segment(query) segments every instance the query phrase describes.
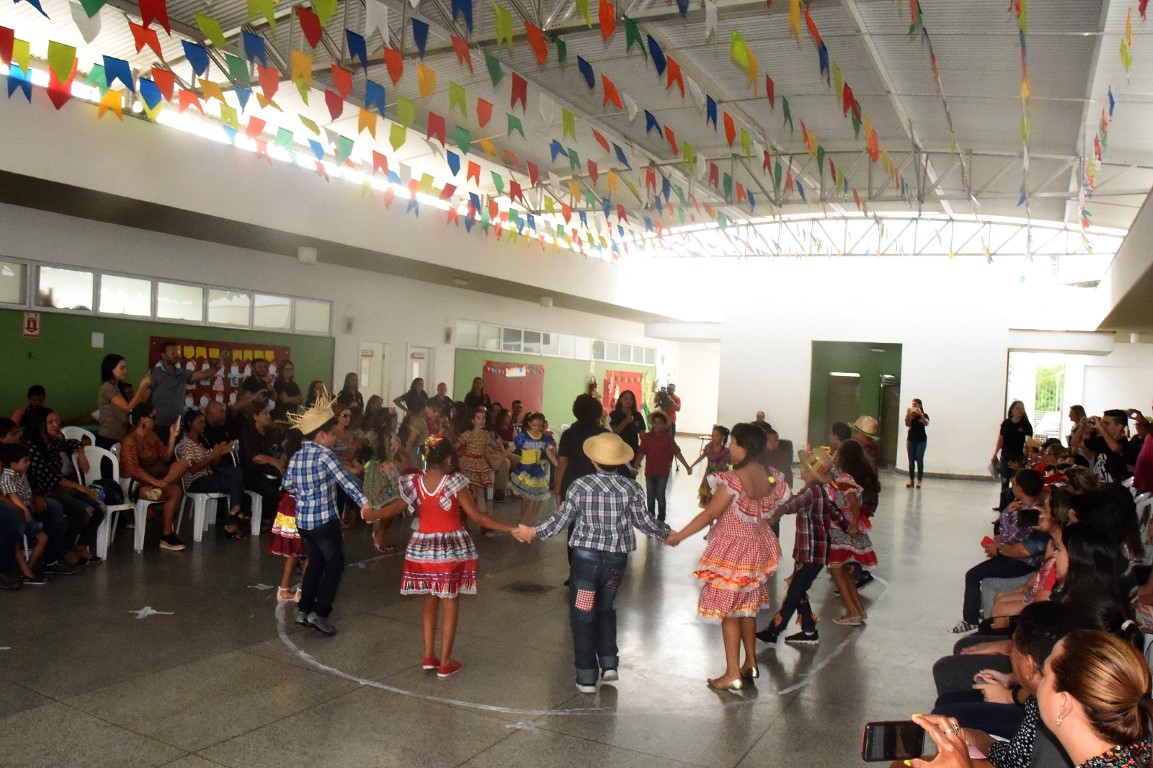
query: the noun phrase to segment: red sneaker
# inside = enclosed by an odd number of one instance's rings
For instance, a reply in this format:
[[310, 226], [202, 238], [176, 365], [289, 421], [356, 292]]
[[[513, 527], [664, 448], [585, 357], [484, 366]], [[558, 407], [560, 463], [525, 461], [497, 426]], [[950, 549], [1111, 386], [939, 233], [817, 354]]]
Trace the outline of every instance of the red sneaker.
[[438, 678], [447, 678], [460, 671], [463, 667], [463, 663], [459, 661], [451, 661], [447, 664], [441, 664], [437, 671]]
[[428, 671], [437, 670], [440, 666], [440, 660], [434, 657], [424, 657], [422, 663], [422, 670]]

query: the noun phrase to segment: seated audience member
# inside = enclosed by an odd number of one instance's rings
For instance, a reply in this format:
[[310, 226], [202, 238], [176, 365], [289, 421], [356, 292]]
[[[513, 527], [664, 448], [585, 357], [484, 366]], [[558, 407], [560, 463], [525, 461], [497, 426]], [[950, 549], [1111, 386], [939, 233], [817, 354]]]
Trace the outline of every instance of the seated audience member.
[[752, 423], [767, 432], [773, 429], [771, 424], [766, 421], [765, 412], [763, 411], [757, 411], [755, 419], [750, 423]]
[[126, 381], [127, 369], [125, 358], [117, 354], [108, 354], [103, 359], [101, 365], [102, 383], [98, 392], [98, 411], [97, 416], [100, 426], [95, 438], [96, 446], [109, 450], [128, 432], [128, 417], [134, 407], [150, 399], [151, 387], [151, 376], [146, 374], [141, 380], [135, 395], [125, 396], [122, 387], [131, 384]]
[[[205, 423], [203, 438], [210, 445], [216, 445], [223, 442], [232, 443], [240, 438], [246, 418], [246, 409], [237, 405], [227, 406], [218, 401], [211, 401], [204, 407]], [[222, 465], [235, 466], [234, 460], [230, 454], [221, 458]]]
[[791, 489], [793, 484], [792, 456], [790, 450], [781, 449], [779, 433], [770, 427], [765, 430], [767, 438], [766, 450], [763, 456], [763, 463], [767, 466], [775, 469], [782, 474], [788, 487]]
[[0, 417], [0, 444], [20, 444], [22, 437], [22, 429], [19, 424], [5, 417]]
[[322, 394], [327, 398], [327, 389], [325, 383], [321, 380], [313, 380], [309, 385], [305, 399], [305, 408], [311, 408]]
[[278, 442], [278, 432], [273, 428], [271, 416], [268, 411], [255, 411], [250, 418], [250, 422], [242, 433], [240, 441], [240, 467], [243, 473], [244, 487], [261, 495], [262, 503], [262, 519], [271, 522], [273, 511], [278, 508], [281, 478], [288, 462]]
[[1070, 446], [1070, 452], [1080, 449], [1090, 458], [1092, 469], [1098, 480], [1104, 483], [1115, 482], [1119, 483], [1131, 476], [1129, 465], [1135, 462], [1135, 457], [1129, 458], [1129, 442], [1126, 432], [1128, 424], [1128, 414], [1122, 410], [1111, 409], [1104, 412], [1103, 416], [1090, 418], [1087, 422], [1082, 423], [1074, 433]]
[[26, 395], [27, 399], [26, 404], [14, 411], [11, 418], [15, 423], [20, 423], [27, 408], [32, 407], [42, 407], [46, 399], [46, 390], [41, 384], [35, 384], [28, 388]]
[[17, 550], [23, 556], [23, 529], [22, 518], [19, 511], [0, 501], [0, 591], [18, 590], [23, 587], [23, 572], [16, 569], [15, 560], [15, 554]]
[[97, 531], [105, 515], [104, 507], [89, 489], [63, 476], [61, 454], [76, 455], [82, 472], [89, 470], [80, 441], [66, 439], [62, 434], [60, 417], [53, 409], [42, 407], [28, 407], [22, 420], [23, 443], [31, 451], [31, 461], [28, 476], [34, 494], [56, 501], [61, 505], [66, 521], [65, 545], [79, 560], [100, 561], [95, 552]]
[[[3, 467], [0, 477], [0, 527], [11, 535], [0, 538], [0, 572], [8, 576], [12, 571], [10, 561], [14, 561], [20, 583], [39, 586], [45, 584], [43, 555], [49, 539], [42, 525], [33, 515], [34, 499], [27, 477], [31, 454], [25, 446], [17, 444], [4, 444], [0, 453], [0, 463]], [[25, 539], [34, 542], [29, 553], [25, 557], [24, 544]]]
[[305, 401], [298, 384], [294, 381], [295, 366], [291, 360], [285, 359], [280, 363], [273, 388], [275, 404], [271, 414], [274, 421], [282, 421], [286, 419], [289, 412], [295, 412]]
[[[221, 460], [231, 452], [231, 443], [221, 441], [209, 447], [204, 440], [205, 416], [201, 411], [189, 410], [182, 419], [182, 438], [175, 448], [175, 457], [189, 466], [181, 478], [184, 492], [189, 493], [222, 493], [228, 496], [228, 522], [223, 528], [229, 539], [238, 540], [245, 536], [240, 524], [244, 519], [242, 508], [244, 496], [244, 478], [240, 469], [231, 465], [223, 465]], [[267, 419], [267, 411], [263, 411], [264, 415]]]
[[179, 432], [179, 423], [171, 427], [168, 445], [163, 444], [155, 433], [155, 410], [150, 403], [142, 403], [135, 408], [130, 416], [131, 431], [120, 441], [121, 475], [133, 481], [129, 493], [134, 499], [138, 496], [163, 504], [162, 532], [160, 548], [167, 551], [182, 551], [186, 547], [173, 531], [173, 521], [183, 496], [179, 480], [190, 467], [187, 462], [176, 459], [175, 448]]
[[987, 578], [1002, 578], [1023, 577], [1039, 568], [1048, 540], [1048, 535], [1017, 524], [1020, 511], [1038, 509], [1040, 496], [1044, 486], [1043, 476], [1033, 469], [1022, 469], [1014, 476], [1012, 487], [1016, 500], [1001, 513], [996, 537], [983, 545], [987, 560], [966, 571], [962, 619], [952, 629], [952, 633], [961, 634], [975, 630], [980, 620], [981, 594], [981, 581]]

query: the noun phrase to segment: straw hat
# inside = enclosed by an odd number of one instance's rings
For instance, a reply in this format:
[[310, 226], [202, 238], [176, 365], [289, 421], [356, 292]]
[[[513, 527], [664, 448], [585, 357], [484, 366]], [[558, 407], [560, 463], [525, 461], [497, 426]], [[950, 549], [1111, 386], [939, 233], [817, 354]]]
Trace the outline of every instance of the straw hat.
[[606, 432], [587, 438], [583, 443], [583, 452], [594, 463], [601, 466], [617, 466], [629, 463], [634, 458], [634, 451], [617, 434]]
[[802, 470], [807, 470], [816, 474], [824, 474], [833, 464], [833, 459], [828, 449], [822, 446], [818, 446], [808, 451], [799, 451], [799, 458]]
[[332, 406], [333, 398], [325, 388], [317, 397], [312, 407], [299, 414], [291, 413], [287, 415], [289, 422], [293, 428], [297, 429], [304, 435], [309, 435], [334, 418]]
[[852, 424], [852, 429], [860, 433], [873, 440], [877, 440], [879, 436], [879, 422], [873, 416], [862, 415]]

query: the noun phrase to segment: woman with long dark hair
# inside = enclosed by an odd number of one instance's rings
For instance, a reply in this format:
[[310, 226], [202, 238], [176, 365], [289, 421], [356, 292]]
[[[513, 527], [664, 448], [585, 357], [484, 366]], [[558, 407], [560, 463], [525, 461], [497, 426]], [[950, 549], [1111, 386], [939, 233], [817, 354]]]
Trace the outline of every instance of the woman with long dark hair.
[[120, 386], [122, 382], [126, 381], [127, 373], [125, 358], [117, 354], [108, 354], [103, 359], [101, 365], [101, 386], [98, 392], [98, 418], [100, 426], [95, 438], [96, 446], [109, 450], [128, 432], [128, 416], [138, 404], [151, 398], [151, 376], [145, 375], [141, 380], [131, 400], [126, 400], [121, 391]]
[[1007, 490], [1010, 482], [1018, 469], [1024, 468], [1024, 452], [1026, 438], [1033, 436], [1033, 428], [1027, 415], [1023, 401], [1016, 400], [1011, 404], [1005, 419], [1000, 425], [998, 438], [991, 462], [998, 465], [1001, 479], [1002, 491]]
[[619, 394], [613, 410], [610, 414], [609, 422], [611, 430], [622, 438], [621, 439], [635, 451], [639, 450], [640, 436], [646, 431], [646, 424], [643, 414], [638, 410], [636, 396], [631, 390], [624, 390]]
[[924, 471], [924, 458], [927, 445], [927, 439], [926, 428], [929, 424], [929, 418], [924, 410], [922, 402], [919, 398], [913, 398], [911, 405], [906, 412], [904, 421], [908, 430], [907, 439], [907, 448], [909, 464], [909, 478], [906, 488], [912, 488], [915, 482], [917, 489], [921, 487]]

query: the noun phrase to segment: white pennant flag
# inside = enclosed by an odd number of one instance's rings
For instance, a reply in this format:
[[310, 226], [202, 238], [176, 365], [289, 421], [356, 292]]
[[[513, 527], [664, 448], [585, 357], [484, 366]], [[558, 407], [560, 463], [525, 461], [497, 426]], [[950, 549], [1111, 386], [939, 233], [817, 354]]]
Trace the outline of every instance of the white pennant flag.
[[554, 101], [542, 95], [538, 97], [540, 115], [546, 127], [551, 127], [555, 125], [557, 118], [558, 110], [558, 106]]
[[435, 158], [440, 159], [444, 159], [444, 150], [438, 141], [432, 140], [425, 138], [426, 142]]
[[695, 159], [696, 161], [696, 176], [699, 178], [704, 178], [706, 174], [706, 162], [704, 157], [698, 154]]
[[89, 17], [83, 7], [77, 2], [69, 2], [72, 18], [77, 28], [86, 42], [91, 44], [101, 31], [101, 18], [99, 13], [91, 17]]
[[416, 10], [420, 2], [420, 0], [409, 0], [411, 7]]
[[412, 177], [412, 169], [408, 164], [402, 163], [398, 163], [399, 168], [398, 175], [399, 180], [402, 186], [407, 187]]
[[561, 189], [561, 183], [558, 175], [554, 172], [550, 172], [548, 173], [550, 186], [553, 190]]
[[324, 129], [327, 140], [330, 145], [337, 145], [339, 142], [339, 134], [337, 133], [329, 127], [325, 127]]
[[691, 77], [685, 76], [685, 80], [693, 100], [697, 107], [698, 111], [704, 111], [706, 104], [706, 98], [704, 92], [700, 87]]
[[379, 0], [365, 0], [365, 28], [364, 35], [367, 40], [375, 31], [379, 31], [386, 45], [390, 43], [390, 36], [388, 20], [388, 7]]
[[706, 36], [706, 40], [715, 38], [717, 32], [718, 20], [718, 13], [715, 0], [704, 0]]
[[622, 94], [622, 99], [627, 111], [630, 122], [634, 121], [637, 116], [639, 109], [638, 103], [629, 94]]

